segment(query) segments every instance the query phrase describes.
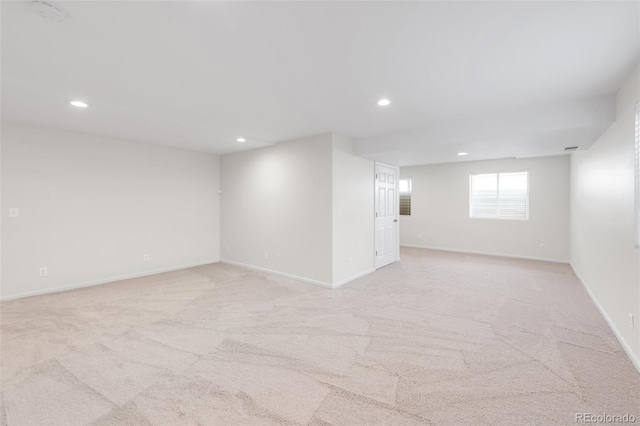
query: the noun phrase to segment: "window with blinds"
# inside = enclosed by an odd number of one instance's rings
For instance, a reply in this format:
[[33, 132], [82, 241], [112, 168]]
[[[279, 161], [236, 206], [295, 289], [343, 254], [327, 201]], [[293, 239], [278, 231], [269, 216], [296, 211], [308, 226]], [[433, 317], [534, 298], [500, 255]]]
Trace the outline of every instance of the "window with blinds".
[[640, 250], [640, 102], [636, 102], [635, 132], [635, 217], [636, 227], [635, 231], [636, 235], [635, 242], [635, 247]]
[[470, 174], [470, 218], [489, 219], [522, 220], [529, 220], [528, 172], [520, 172], [477, 174]]
[[411, 215], [411, 179], [399, 179], [399, 211], [400, 215]]

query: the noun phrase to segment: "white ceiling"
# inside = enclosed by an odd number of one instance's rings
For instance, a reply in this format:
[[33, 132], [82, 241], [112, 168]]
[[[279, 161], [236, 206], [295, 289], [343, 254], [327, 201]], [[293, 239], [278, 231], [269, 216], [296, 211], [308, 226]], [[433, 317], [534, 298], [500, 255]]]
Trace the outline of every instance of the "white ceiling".
[[[2, 2], [2, 120], [25, 122], [136, 141], [219, 154], [268, 145], [283, 140], [327, 132], [340, 133], [357, 140], [361, 155], [399, 165], [457, 161], [456, 151], [469, 151], [468, 159], [559, 154], [566, 145], [589, 146], [613, 120], [613, 94], [640, 58], [639, 2], [481, 2], [221, 2], [109, 1], [57, 2], [69, 15], [63, 22], [54, 23], [34, 14], [27, 1]], [[82, 99], [91, 105], [84, 111], [67, 105], [68, 99]], [[384, 108], [375, 105], [379, 98], [388, 97], [393, 103]], [[234, 141], [239, 135], [248, 138], [244, 145]]]

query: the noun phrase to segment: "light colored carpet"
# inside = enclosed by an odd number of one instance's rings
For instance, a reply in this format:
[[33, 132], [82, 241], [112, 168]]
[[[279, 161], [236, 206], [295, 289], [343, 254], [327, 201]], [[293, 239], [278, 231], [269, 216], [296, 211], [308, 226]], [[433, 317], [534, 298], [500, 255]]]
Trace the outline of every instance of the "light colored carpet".
[[2, 392], [1, 423], [11, 425], [238, 425], [269, 424], [354, 425], [460, 424], [575, 424], [575, 413], [633, 414], [640, 420], [640, 377], [568, 265], [403, 248], [401, 261], [334, 291], [222, 264], [215, 264], [77, 290], [2, 303]]

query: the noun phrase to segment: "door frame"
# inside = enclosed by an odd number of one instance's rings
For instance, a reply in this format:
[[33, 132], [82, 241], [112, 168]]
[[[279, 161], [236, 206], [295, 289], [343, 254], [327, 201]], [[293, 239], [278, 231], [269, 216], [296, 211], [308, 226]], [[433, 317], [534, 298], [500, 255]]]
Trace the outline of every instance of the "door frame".
[[400, 233], [399, 226], [400, 228], [399, 213], [399, 194], [398, 192], [400, 176], [400, 172], [399, 167], [380, 162], [374, 162], [374, 207], [373, 211], [374, 221], [374, 238], [373, 257], [374, 269], [379, 269], [376, 265], [376, 245], [377, 221], [376, 211], [377, 207], [378, 188], [377, 169], [378, 165], [394, 169], [396, 170], [396, 177], [395, 181], [396, 213], [397, 221], [395, 222], [396, 232], [396, 259], [392, 263], [398, 262], [400, 259]]

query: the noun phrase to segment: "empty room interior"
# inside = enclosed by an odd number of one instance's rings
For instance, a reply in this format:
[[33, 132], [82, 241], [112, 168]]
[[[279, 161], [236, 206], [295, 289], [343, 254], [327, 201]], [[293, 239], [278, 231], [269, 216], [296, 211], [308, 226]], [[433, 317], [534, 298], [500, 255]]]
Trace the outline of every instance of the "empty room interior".
[[1, 1], [1, 143], [0, 426], [149, 425], [489, 425], [640, 424], [640, 1], [43, 1]]

